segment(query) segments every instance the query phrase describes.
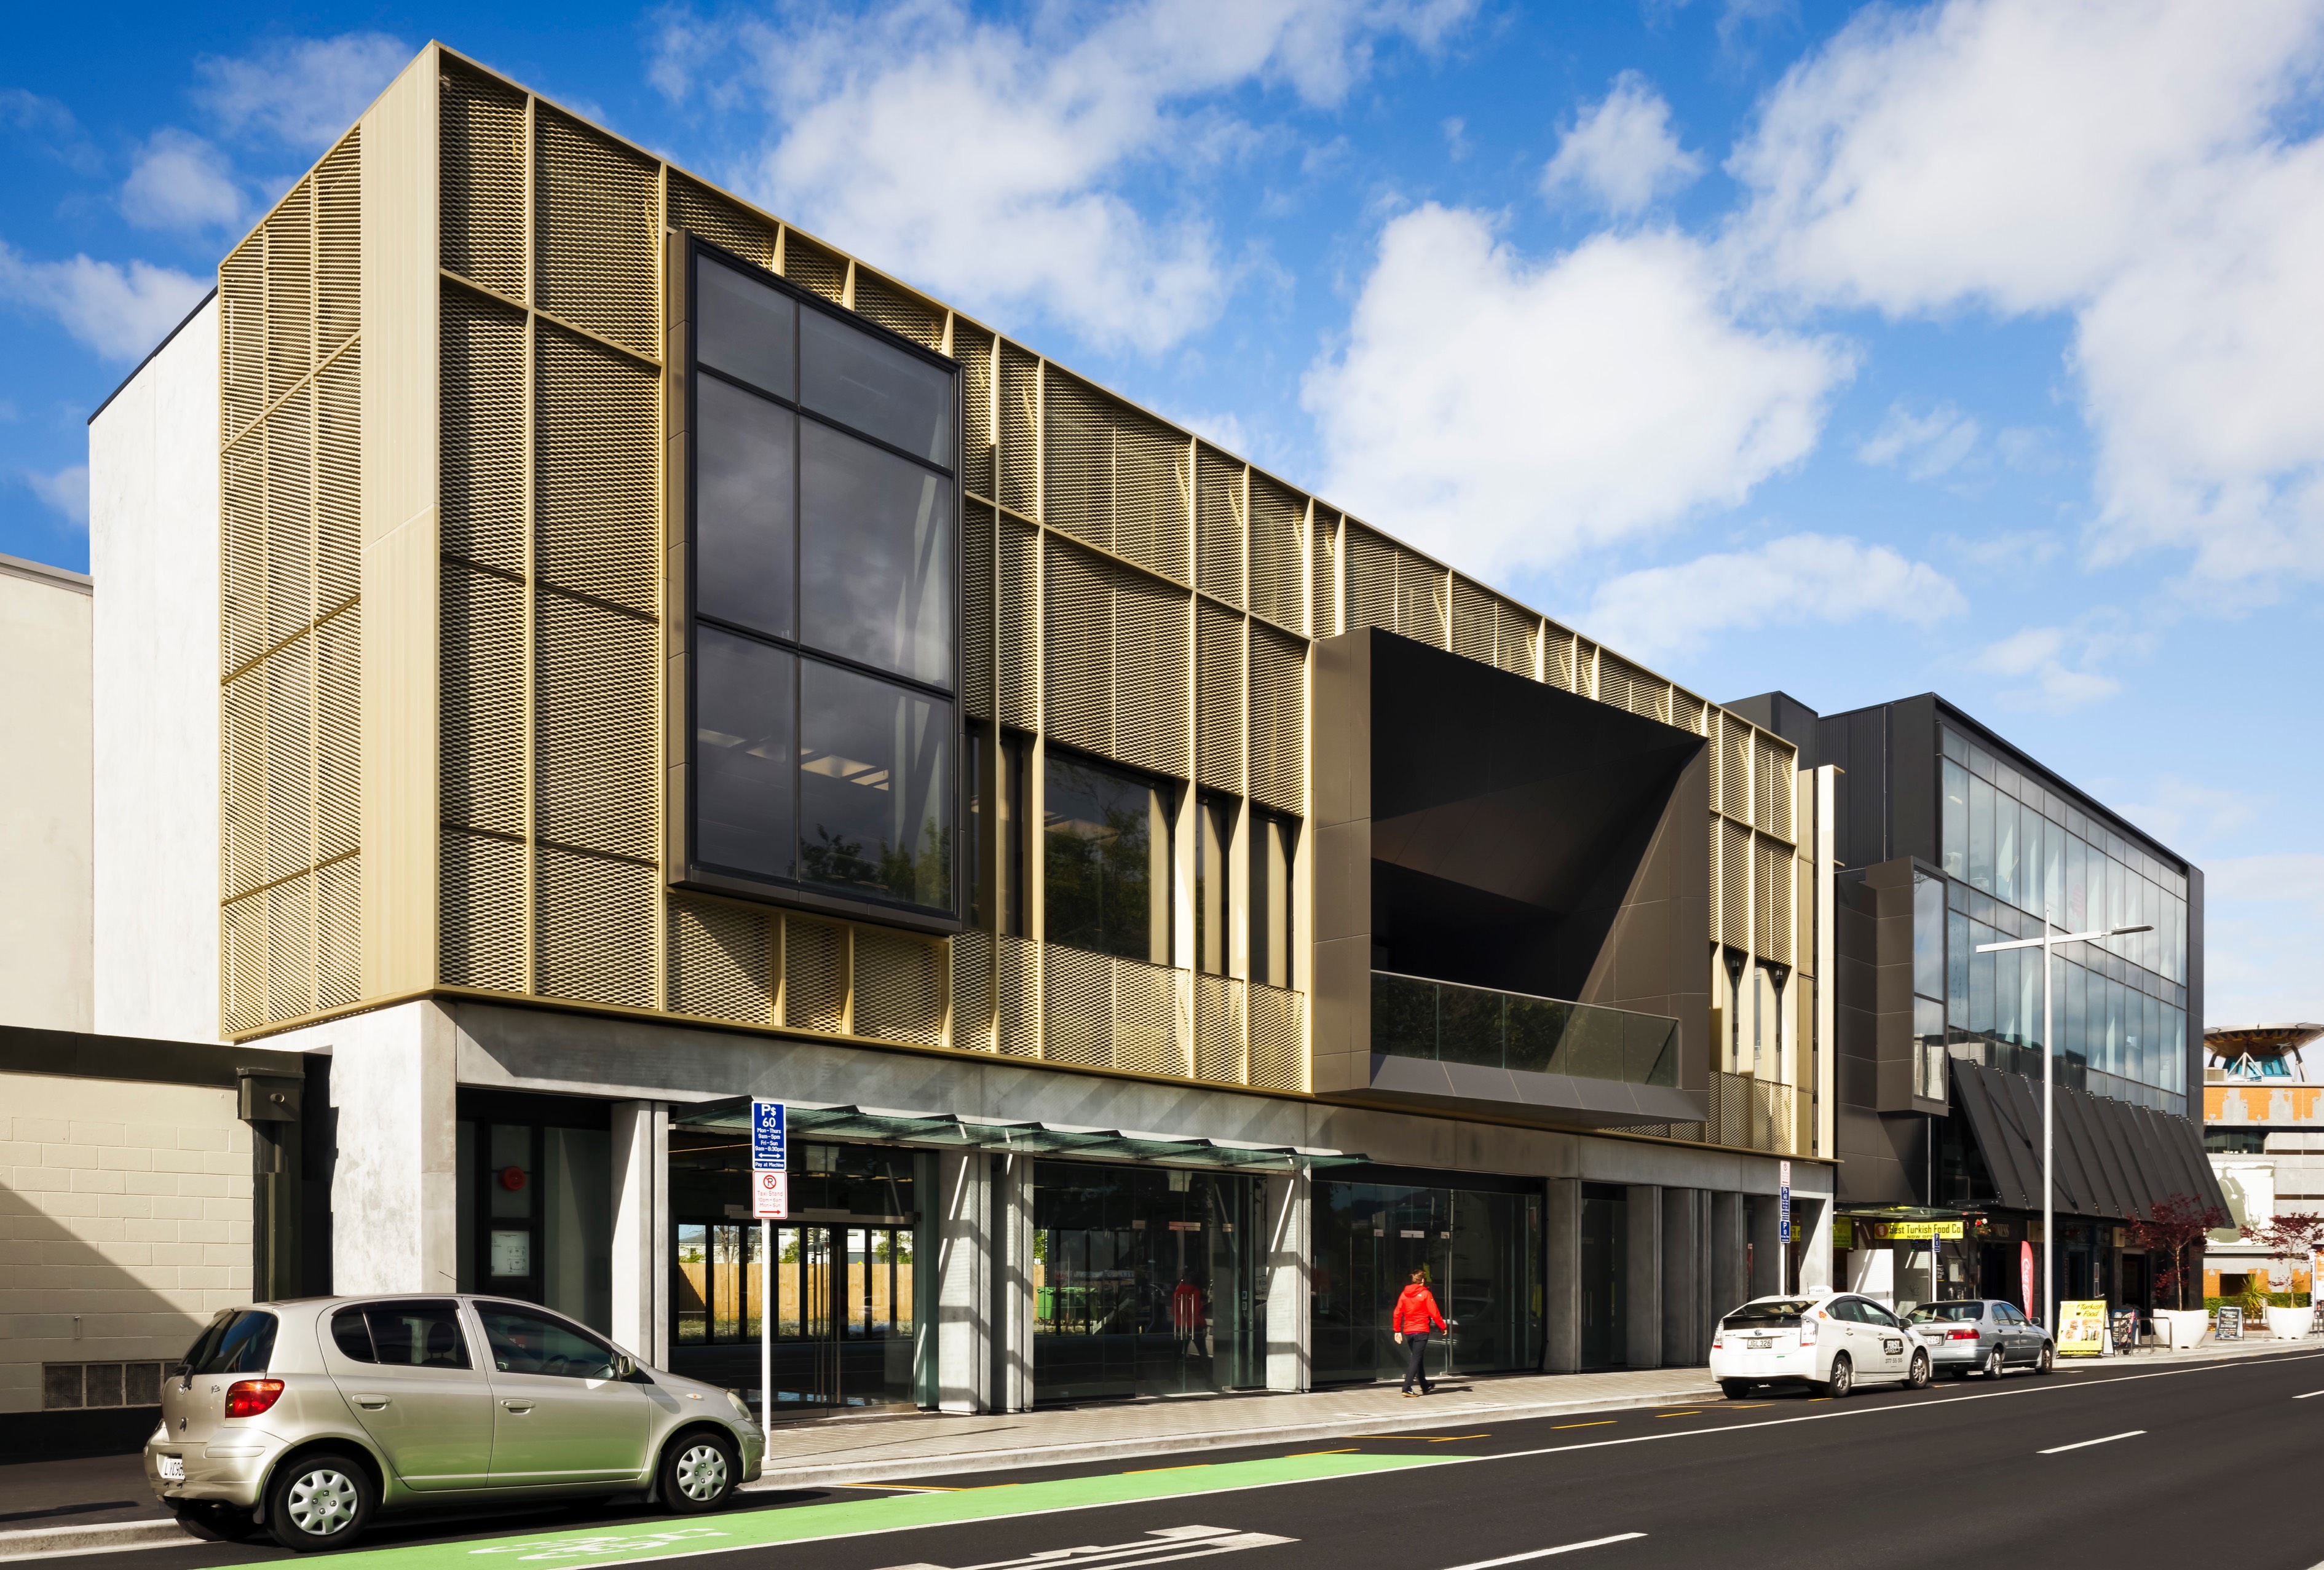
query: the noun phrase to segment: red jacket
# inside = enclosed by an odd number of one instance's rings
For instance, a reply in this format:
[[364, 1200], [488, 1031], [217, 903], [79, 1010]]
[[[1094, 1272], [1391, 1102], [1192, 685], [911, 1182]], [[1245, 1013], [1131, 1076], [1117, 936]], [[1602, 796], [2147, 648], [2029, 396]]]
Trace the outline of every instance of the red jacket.
[[1404, 1289], [1394, 1308], [1391, 1329], [1399, 1334], [1426, 1334], [1434, 1327], [1439, 1329], [1444, 1328], [1444, 1321], [1428, 1288], [1419, 1283], [1411, 1283]]

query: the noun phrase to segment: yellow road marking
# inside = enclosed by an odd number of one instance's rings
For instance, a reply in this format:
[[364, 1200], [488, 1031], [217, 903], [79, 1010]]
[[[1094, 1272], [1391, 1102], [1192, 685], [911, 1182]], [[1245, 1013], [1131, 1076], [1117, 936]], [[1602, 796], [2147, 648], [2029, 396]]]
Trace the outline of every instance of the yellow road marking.
[[1131, 1469], [1123, 1475], [1135, 1475], [1179, 1470], [1197, 1469], [1208, 1466], [1213, 1464], [1185, 1464], [1171, 1467], [1143, 1469]]
[[861, 1490], [877, 1490], [899, 1492], [968, 1492], [964, 1489], [935, 1485], [917, 1485], [892, 1483], [838, 1483], [827, 1485], [833, 1487]]
[[1766, 1402], [1733, 1405], [1723, 1409], [1729, 1410], [1740, 1410], [1756, 1409], [1775, 1404]]
[[1589, 1422], [1562, 1425], [1553, 1425], [1554, 1428], [1560, 1429], [1577, 1428], [1596, 1426], [1608, 1426], [1618, 1420], [1606, 1419]]
[[1699, 1409], [1656, 1413], [1657, 1418], [1670, 1418], [1696, 1415], [1702, 1415]]
[[1434, 1443], [1457, 1442], [1462, 1440], [1489, 1437], [1489, 1434], [1480, 1434], [1463, 1436], [1446, 1437], [1428, 1438], [1427, 1442]]
[[1302, 1453], [1296, 1453], [1284, 1458], [1304, 1458], [1309, 1456], [1357, 1453], [1357, 1447], [1351, 1446], [1346, 1448]]

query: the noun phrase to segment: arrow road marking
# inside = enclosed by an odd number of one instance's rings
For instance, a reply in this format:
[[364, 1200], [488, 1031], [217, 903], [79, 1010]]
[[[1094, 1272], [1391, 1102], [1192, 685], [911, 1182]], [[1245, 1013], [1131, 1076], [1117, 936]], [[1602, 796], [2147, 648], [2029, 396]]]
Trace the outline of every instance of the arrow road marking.
[[2143, 1435], [2146, 1430], [2133, 1430], [2069, 1445], [2053, 1447], [2037, 1452], [2040, 1455], [2058, 1454], [2111, 1442], [2120, 1439]]
[[[1102, 1566], [1103, 1570], [1123, 1570], [1295, 1542], [1296, 1538], [1198, 1525], [1150, 1531], [1144, 1539], [1115, 1545], [1092, 1545], [1066, 1549], [1040, 1551], [1026, 1556], [957, 1568], [961, 1570], [1046, 1570], [1049, 1567]], [[890, 1567], [886, 1570], [947, 1570], [943, 1566], [918, 1562]]]
[[1490, 1570], [1494, 1567], [1510, 1565], [1576, 1551], [1613, 1543], [1644, 1538], [1647, 1534], [1634, 1531], [1477, 1562], [1452, 1567], [1452, 1570]]

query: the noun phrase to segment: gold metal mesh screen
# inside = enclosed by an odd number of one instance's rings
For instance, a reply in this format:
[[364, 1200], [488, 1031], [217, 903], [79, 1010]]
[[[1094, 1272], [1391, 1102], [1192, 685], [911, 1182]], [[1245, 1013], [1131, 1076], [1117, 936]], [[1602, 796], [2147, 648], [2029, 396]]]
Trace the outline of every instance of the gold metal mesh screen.
[[1240, 794], [1243, 787], [1244, 638], [1245, 619], [1204, 600], [1197, 604], [1197, 649], [1195, 679], [1196, 776], [1200, 783], [1217, 789]]
[[1292, 632], [1305, 634], [1308, 625], [1305, 600], [1306, 499], [1272, 478], [1254, 472], [1250, 477], [1249, 546], [1250, 597], [1252, 612]]
[[1304, 813], [1307, 745], [1306, 641], [1262, 623], [1253, 623], [1250, 629], [1250, 794], [1264, 804], [1289, 813]]
[[971, 500], [964, 504], [963, 524], [963, 571], [961, 591], [962, 697], [964, 712], [973, 718], [990, 719], [994, 714], [997, 518], [991, 505]]
[[1197, 582], [1203, 591], [1238, 609], [1243, 605], [1243, 549], [1244, 464], [1204, 445], [1198, 445], [1196, 459], [1195, 513]]
[[1048, 523], [1097, 546], [1182, 583], [1189, 581], [1187, 465], [1191, 445], [1169, 427], [1051, 366], [1045, 385], [1044, 518]]
[[1249, 1073], [1244, 1025], [1244, 983], [1238, 978], [1199, 973], [1194, 978], [1195, 1058], [1194, 1077], [1206, 1081], [1226, 1084], [1248, 1084]]
[[852, 308], [865, 317], [933, 351], [942, 352], [945, 313], [918, 295], [858, 265], [855, 274]]
[[1305, 1045], [1305, 996], [1300, 992], [1253, 984], [1247, 990], [1250, 1039], [1249, 1083], [1260, 1088], [1304, 1092], [1309, 1088], [1308, 1061]]

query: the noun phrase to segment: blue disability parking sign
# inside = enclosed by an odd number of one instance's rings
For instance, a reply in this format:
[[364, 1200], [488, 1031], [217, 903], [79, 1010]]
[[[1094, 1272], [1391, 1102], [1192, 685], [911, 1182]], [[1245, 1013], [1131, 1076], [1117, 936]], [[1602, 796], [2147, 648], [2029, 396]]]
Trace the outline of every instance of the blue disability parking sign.
[[786, 1104], [779, 1101], [754, 1098], [752, 1106], [752, 1143], [753, 1169], [761, 1171], [787, 1171]]

